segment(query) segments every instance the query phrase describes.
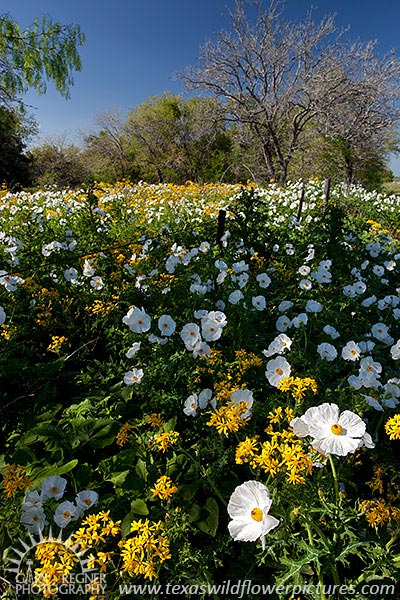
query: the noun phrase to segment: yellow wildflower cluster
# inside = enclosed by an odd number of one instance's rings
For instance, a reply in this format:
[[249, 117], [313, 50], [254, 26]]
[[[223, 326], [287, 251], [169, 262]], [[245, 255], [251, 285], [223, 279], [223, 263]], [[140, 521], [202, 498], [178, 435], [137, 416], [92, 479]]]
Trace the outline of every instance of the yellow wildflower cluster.
[[387, 420], [385, 424], [385, 430], [390, 440], [395, 440], [400, 439], [400, 414], [397, 414]]
[[239, 402], [224, 405], [212, 412], [210, 418], [206, 425], [214, 427], [217, 429], [218, 433], [226, 435], [230, 432], [236, 432], [247, 423], [249, 419], [242, 416], [248, 411], [248, 402]]
[[[248, 438], [238, 444], [235, 458], [237, 464], [249, 463], [252, 468], [259, 468], [274, 477], [279, 473], [284, 473], [291, 484], [302, 484], [306, 481], [305, 476], [311, 473], [313, 459], [308, 448], [304, 446], [304, 441], [296, 437], [291, 429], [280, 428], [284, 424], [288, 424], [294, 417], [294, 411], [289, 408], [278, 407], [275, 411], [271, 412], [268, 417], [269, 424], [265, 431], [270, 438], [262, 443], [257, 436]], [[279, 425], [279, 429], [273, 429], [275, 424]]]
[[16, 328], [11, 328], [8, 324], [4, 324], [0, 326], [0, 336], [8, 340], [11, 338], [13, 333], [15, 332]]
[[174, 485], [172, 479], [164, 474], [163, 476], [159, 477], [155, 483], [153, 488], [150, 489], [154, 497], [158, 497], [162, 500], [168, 500], [170, 496], [177, 492], [178, 488]]
[[388, 229], [383, 228], [381, 224], [373, 220], [368, 220], [367, 223], [371, 226], [369, 231], [370, 235], [374, 235], [390, 233]]
[[[254, 367], [260, 368], [263, 364], [262, 359], [255, 354], [242, 349], [235, 351], [235, 359], [232, 364], [228, 365], [224, 364], [223, 353], [220, 351], [212, 349], [205, 366], [198, 366], [197, 371], [201, 374], [206, 374], [214, 380], [214, 388], [217, 401], [221, 402], [229, 400], [232, 393], [238, 389], [242, 389], [246, 387], [245, 376], [248, 370]], [[201, 378], [197, 378], [198, 383]]]
[[179, 433], [173, 430], [169, 432], [164, 432], [156, 434], [152, 439], [153, 444], [157, 445], [157, 449], [165, 453], [173, 443], [174, 445], [178, 439]]
[[315, 396], [318, 392], [318, 388], [317, 383], [314, 379], [308, 377], [304, 378], [294, 377], [288, 376], [290, 377], [283, 378], [279, 383], [277, 388], [281, 391], [289, 391], [296, 402], [301, 402], [304, 398], [308, 390], [312, 391]]
[[35, 559], [40, 563], [40, 567], [35, 568], [33, 583], [36, 590], [40, 591], [45, 598], [49, 598], [53, 596], [58, 584], [62, 584], [65, 578], [79, 562], [79, 558], [69, 544], [56, 539], [45, 539], [36, 546], [35, 555]]
[[30, 480], [26, 473], [26, 468], [23, 466], [15, 464], [11, 464], [6, 466], [5, 472], [3, 478], [3, 484], [7, 497], [10, 498], [14, 495], [17, 490], [25, 491], [30, 484]]
[[48, 347], [47, 346], [47, 350], [52, 352], [57, 353], [59, 352], [62, 346], [67, 340], [67, 339], [69, 339], [64, 336], [52, 336], [52, 340]]
[[376, 500], [365, 500], [360, 503], [360, 512], [364, 514], [368, 524], [372, 527], [380, 526], [393, 521], [400, 524], [400, 511], [399, 509], [388, 504], [382, 497]]
[[150, 580], [157, 577], [157, 573], [156, 568], [165, 561], [171, 558], [168, 540], [164, 533], [164, 529], [160, 522], [153, 522], [146, 519], [144, 521], [140, 520], [131, 522], [130, 532], [134, 535], [126, 539], [121, 540], [118, 545], [121, 549], [121, 556], [123, 563], [122, 570], [130, 575], [141, 575]]
[[382, 468], [383, 467], [378, 466], [374, 468], [374, 473], [372, 478], [371, 481], [365, 483], [370, 487], [372, 491], [376, 492], [382, 495], [384, 491], [384, 484], [383, 480], [384, 472]]
[[85, 311], [86, 311], [94, 315], [99, 315], [103, 316], [106, 315], [111, 312], [111, 311], [114, 307], [114, 303], [112, 302], [103, 302], [103, 301], [99, 299], [95, 299], [92, 305], [88, 306], [85, 306]]
[[164, 273], [160, 273], [154, 281], [154, 285], [157, 287], [162, 288], [170, 288], [174, 282], [178, 281], [178, 277], [172, 274]]
[[98, 551], [96, 556], [92, 554], [89, 554], [88, 557], [87, 567], [90, 569], [96, 569], [96, 567], [99, 567], [100, 572], [106, 572], [107, 568], [107, 564], [109, 564], [112, 558], [112, 552], [106, 552]]
[[115, 537], [120, 531], [120, 527], [121, 521], [113, 521], [109, 515], [109, 511], [100, 511], [100, 513], [88, 515], [81, 523], [81, 527], [70, 537], [74, 542], [80, 546], [81, 550], [85, 550], [86, 548], [90, 548], [99, 543], [106, 543], [108, 537]]
[[127, 424], [122, 425], [116, 436], [115, 441], [118, 446], [124, 446], [130, 438], [132, 434], [131, 434], [130, 430], [132, 429], [131, 425], [129, 423], [125, 423]]
[[153, 428], [156, 429], [160, 429], [162, 428], [164, 424], [164, 420], [163, 419], [159, 413], [151, 413], [151, 414], [145, 417], [145, 423], [149, 425]]

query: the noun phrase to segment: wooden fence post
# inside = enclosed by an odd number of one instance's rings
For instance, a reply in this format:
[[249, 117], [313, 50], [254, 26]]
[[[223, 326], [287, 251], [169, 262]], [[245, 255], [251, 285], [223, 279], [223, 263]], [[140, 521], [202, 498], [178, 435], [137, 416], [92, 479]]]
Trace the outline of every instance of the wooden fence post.
[[217, 244], [222, 248], [222, 241], [221, 241], [225, 231], [226, 210], [220, 209], [218, 215], [218, 221], [216, 239]]

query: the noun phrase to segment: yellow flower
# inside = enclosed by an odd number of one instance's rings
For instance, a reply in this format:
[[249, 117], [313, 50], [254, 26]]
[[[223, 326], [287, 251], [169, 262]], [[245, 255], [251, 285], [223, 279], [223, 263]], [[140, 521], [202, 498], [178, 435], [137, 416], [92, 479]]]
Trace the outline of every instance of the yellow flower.
[[131, 435], [130, 431], [132, 427], [129, 423], [125, 423], [127, 424], [122, 425], [116, 436], [115, 441], [115, 442], [118, 446], [122, 446], [126, 444], [129, 439], [130, 439]]
[[146, 519], [144, 521], [140, 520], [131, 522], [130, 531], [132, 535], [129, 538], [121, 540], [118, 544], [121, 550], [122, 566], [122, 571], [131, 575], [141, 575], [145, 578], [150, 579], [157, 577], [157, 567], [165, 561], [171, 558], [168, 539], [164, 533], [164, 529], [160, 522], [153, 522]]
[[171, 430], [173, 431], [167, 432], [159, 433], [155, 435], [152, 439], [153, 443], [157, 445], [157, 449], [165, 453], [173, 443], [174, 444], [178, 440], [179, 434], [178, 432]]
[[145, 417], [145, 423], [156, 429], [160, 429], [162, 428], [164, 424], [164, 420], [162, 419], [161, 414], [153, 413], [151, 413], [151, 414]]
[[25, 490], [29, 487], [30, 483], [29, 477], [27, 476], [25, 467], [20, 465], [12, 464], [6, 466], [5, 473], [3, 477], [3, 483], [6, 494], [10, 498], [15, 494], [17, 490]]
[[161, 500], [170, 499], [168, 498], [179, 490], [173, 483], [172, 479], [164, 474], [163, 476], [159, 477], [155, 483], [154, 487], [150, 489], [154, 497], [158, 496]]
[[243, 418], [243, 416], [248, 410], [248, 402], [239, 402], [236, 403], [225, 405], [217, 409], [211, 414], [210, 419], [207, 423], [208, 426], [212, 426], [217, 429], [218, 433], [226, 435], [230, 432], [235, 432], [237, 431], [248, 422], [249, 418]]
[[395, 440], [400, 439], [400, 414], [397, 414], [392, 417], [386, 421], [385, 426], [385, 430], [390, 440]]
[[48, 347], [47, 346], [47, 350], [52, 352], [57, 353], [60, 351], [61, 347], [67, 340], [68, 339], [64, 336], [52, 336], [52, 340]]
[[289, 376], [281, 380], [278, 385], [278, 389], [281, 391], [290, 391], [293, 397], [297, 402], [301, 402], [304, 398], [306, 394], [309, 389], [313, 392], [314, 395], [318, 393], [318, 389], [317, 382], [313, 379], [308, 377], [304, 378], [294, 377]]
[[386, 503], [385, 499], [381, 498], [377, 500], [365, 500], [360, 503], [360, 512], [364, 514], [369, 525], [373, 527], [380, 526], [393, 521], [400, 523], [400, 510]]
[[256, 450], [257, 452], [258, 439], [258, 435], [253, 437], [246, 437], [245, 440], [239, 443], [236, 449], [235, 458], [236, 463], [239, 464], [248, 463], [252, 457], [254, 457]]

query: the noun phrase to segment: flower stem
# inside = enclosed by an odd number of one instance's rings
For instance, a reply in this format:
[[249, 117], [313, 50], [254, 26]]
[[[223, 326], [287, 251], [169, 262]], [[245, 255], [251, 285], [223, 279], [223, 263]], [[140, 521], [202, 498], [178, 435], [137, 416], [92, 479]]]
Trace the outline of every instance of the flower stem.
[[336, 469], [334, 462], [334, 460], [331, 454], [328, 454], [328, 458], [330, 463], [332, 474], [334, 482], [335, 498], [336, 505], [338, 505], [339, 501], [339, 488]]
[[[322, 574], [320, 568], [320, 567], [317, 563], [316, 568], [316, 569], [318, 580], [320, 591], [320, 600], [327, 600], [324, 590], [324, 582]], [[314, 547], [314, 541], [310, 525], [305, 519], [305, 525], [308, 535], [309, 543], [311, 547]]]

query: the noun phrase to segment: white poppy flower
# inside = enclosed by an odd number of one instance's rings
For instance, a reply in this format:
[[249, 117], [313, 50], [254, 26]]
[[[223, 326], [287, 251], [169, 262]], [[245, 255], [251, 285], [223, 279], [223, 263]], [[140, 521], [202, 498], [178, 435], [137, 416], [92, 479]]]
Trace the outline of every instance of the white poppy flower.
[[317, 351], [321, 357], [321, 358], [330, 362], [334, 360], [337, 356], [337, 350], [332, 344], [325, 342], [320, 344], [317, 347]]
[[141, 345], [141, 342], [135, 342], [128, 350], [125, 355], [128, 358], [133, 358], [139, 350]]
[[41, 499], [45, 500], [48, 498], [53, 498], [59, 500], [63, 496], [67, 482], [67, 480], [59, 476], [49, 476], [42, 482], [41, 493]]
[[83, 271], [84, 276], [89, 277], [93, 277], [95, 273], [96, 269], [92, 265], [89, 260], [85, 259]]
[[76, 502], [78, 509], [84, 510], [88, 510], [92, 506], [98, 501], [98, 496], [97, 492], [88, 490], [83, 490], [76, 495]]
[[195, 358], [204, 356], [209, 357], [211, 353], [211, 349], [209, 345], [205, 342], [198, 342], [193, 349], [193, 355]]
[[255, 309], [259, 311], [263, 311], [265, 309], [266, 305], [266, 300], [264, 296], [258, 295], [260, 296], [256, 296], [252, 297], [252, 304]]
[[390, 351], [391, 355], [394, 360], [398, 360], [400, 357], [400, 339], [391, 347]]
[[3, 307], [1, 305], [0, 308], [0, 326], [3, 325], [6, 319], [6, 314]]
[[42, 499], [37, 490], [28, 493], [24, 496], [24, 500], [22, 505], [22, 509], [25, 510], [29, 508], [41, 506], [42, 504]]
[[301, 325], [306, 325], [308, 322], [308, 317], [307, 313], [300, 313], [292, 319], [292, 323], [293, 327], [298, 328], [300, 328]]
[[30, 533], [39, 533], [47, 524], [47, 522], [42, 506], [32, 506], [30, 507], [26, 507], [22, 513], [21, 518], [21, 523], [26, 526]]
[[78, 271], [74, 268], [69, 268], [64, 271], [64, 278], [68, 281], [72, 283], [78, 283]]
[[293, 307], [293, 303], [291, 301], [285, 300], [281, 302], [280, 303], [278, 306], [278, 311], [280, 312], [284, 312], [288, 310]]
[[341, 355], [344, 360], [355, 361], [359, 359], [361, 351], [359, 346], [353, 341], [349, 341], [346, 345], [346, 346], [343, 347]]
[[228, 526], [229, 532], [233, 539], [239, 541], [255, 541], [261, 539], [263, 550], [265, 546], [265, 537], [267, 533], [279, 525], [279, 520], [268, 514], [272, 503], [268, 489], [261, 483], [257, 481], [248, 481], [236, 487], [231, 496], [228, 505], [227, 510], [231, 520]]
[[247, 406], [247, 410], [241, 414], [241, 419], [245, 419], [251, 416], [252, 412], [251, 409], [254, 402], [254, 398], [252, 392], [246, 388], [241, 390], [236, 390], [231, 394], [230, 399], [230, 404], [234, 404], [245, 403]]
[[122, 322], [128, 326], [132, 332], [136, 333], [140, 333], [145, 332], [149, 330], [151, 325], [151, 320], [150, 316], [145, 313], [144, 309], [139, 309], [138, 307], [134, 307], [129, 309], [128, 313], [123, 317]]
[[277, 331], [281, 332], [285, 332], [286, 330], [292, 326], [292, 322], [286, 315], [282, 315], [277, 319], [276, 323], [276, 327]]
[[170, 336], [174, 333], [176, 326], [176, 322], [172, 319], [170, 315], [164, 314], [158, 320], [158, 326], [163, 336]]
[[242, 291], [240, 290], [234, 290], [236, 291], [231, 292], [228, 298], [228, 301], [232, 304], [237, 304], [240, 300], [244, 298], [244, 295]]
[[143, 376], [143, 370], [141, 369], [134, 368], [126, 373], [123, 380], [126, 385], [131, 385], [140, 383]]
[[281, 333], [270, 343], [267, 350], [263, 350], [262, 353], [267, 357], [273, 356], [275, 354], [282, 354], [286, 349], [289, 350], [292, 344], [292, 340], [285, 334]]
[[347, 409], [339, 415], [339, 407], [335, 404], [325, 403], [319, 406], [309, 408], [302, 417], [293, 419], [290, 424], [293, 429], [295, 434], [299, 437], [311, 436], [313, 439], [311, 444], [314, 449], [325, 454], [332, 454], [340, 456], [345, 456], [350, 453], [354, 453], [356, 449], [364, 445], [364, 436], [366, 432], [366, 426], [363, 420], [357, 415]]
[[269, 361], [266, 366], [266, 371], [265, 375], [271, 385], [275, 387], [278, 387], [279, 382], [290, 375], [291, 369], [290, 365], [286, 359], [282, 356], [278, 356], [278, 357]]
[[67, 525], [73, 520], [75, 520], [76, 515], [78, 511], [76, 506], [72, 503], [68, 501], [63, 501], [56, 509], [54, 515], [54, 520], [57, 525], [61, 528], [63, 528]]
[[330, 336], [333, 339], [337, 339], [339, 336], [340, 338], [340, 333], [333, 327], [329, 325], [327, 325], [323, 328], [323, 332]]
[[322, 312], [323, 308], [320, 302], [313, 300], [308, 300], [306, 304], [305, 310], [310, 313], [317, 313]]
[[217, 404], [216, 403], [216, 398], [212, 396], [212, 390], [208, 388], [204, 388], [200, 393], [198, 397], [198, 404], [200, 409], [205, 409], [209, 403], [211, 407], [215, 409]]
[[90, 282], [91, 287], [92, 287], [96, 290], [100, 290], [104, 287], [104, 283], [100, 276], [93, 276]]
[[180, 336], [184, 343], [187, 350], [193, 351], [197, 345], [201, 343], [200, 329], [198, 325], [194, 323], [189, 323], [183, 326], [181, 331]]
[[261, 288], [266, 288], [271, 284], [271, 280], [269, 276], [265, 273], [261, 273], [256, 276], [256, 279], [258, 283]]
[[195, 416], [198, 406], [198, 398], [197, 394], [191, 394], [186, 400], [184, 404], [183, 412], [188, 416]]
[[222, 332], [222, 327], [214, 319], [206, 318], [201, 320], [201, 333], [205, 341], [209, 342], [218, 340], [221, 336]]

